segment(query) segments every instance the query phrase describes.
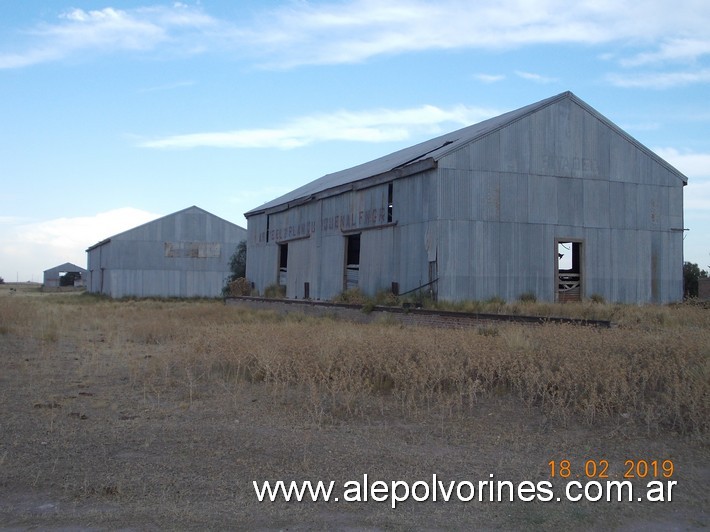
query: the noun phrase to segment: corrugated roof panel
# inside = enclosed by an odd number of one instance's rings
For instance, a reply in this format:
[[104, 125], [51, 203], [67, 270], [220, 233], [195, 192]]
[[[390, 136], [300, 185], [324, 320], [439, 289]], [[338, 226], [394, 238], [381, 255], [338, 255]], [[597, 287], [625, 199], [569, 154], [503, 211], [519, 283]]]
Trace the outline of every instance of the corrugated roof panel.
[[[630, 136], [587, 104], [570, 92], [565, 92], [524, 107], [392, 153], [360, 165], [324, 176], [245, 213], [247, 217], [264, 211], [291, 203], [306, 200], [320, 193], [400, 169], [430, 159], [436, 162], [465, 145], [513, 123], [556, 102], [567, 99], [581, 107], [628, 140], [633, 145], [662, 164], [670, 172], [678, 176], [686, 184], [688, 179], [665, 161]], [[535, 142], [541, 142], [547, 128], [544, 121], [558, 118], [555, 114], [540, 117], [539, 138], [531, 138], [532, 146], [527, 144], [527, 137], [521, 134], [523, 157], [527, 159], [530, 148], [535, 153]], [[522, 162], [513, 159], [509, 146], [505, 151], [505, 155], [510, 161], [512, 171], [516, 163]], [[531, 161], [533, 166], [541, 166], [541, 161]], [[472, 160], [473, 168], [477, 162]]]
[[[171, 218], [178, 218], [182, 215], [206, 215], [210, 218], [218, 220], [231, 227], [241, 230], [246, 234], [246, 230], [238, 225], [223, 219], [199, 207], [193, 206], [175, 212], [139, 225], [130, 229], [114, 235], [88, 247], [87, 252], [108, 243], [112, 240], [128, 236], [138, 237], [143, 232], [158, 226], [165, 221]], [[191, 238], [187, 236], [180, 235], [182, 240]], [[194, 239], [199, 240], [201, 235], [196, 234]], [[147, 237], [139, 237], [141, 239]]]
[[45, 274], [49, 273], [62, 272], [86, 272], [86, 269], [83, 268], [72, 263], [67, 262], [67, 263], [62, 264], [46, 270], [43, 270]]
[[398, 151], [382, 157], [345, 170], [326, 175], [288, 193], [246, 213], [247, 216], [313, 195], [326, 190], [372, 177], [430, 158], [438, 160], [445, 155], [478, 138], [504, 126], [524, 116], [561, 98], [566, 97], [572, 93], [561, 94], [484, 121]]

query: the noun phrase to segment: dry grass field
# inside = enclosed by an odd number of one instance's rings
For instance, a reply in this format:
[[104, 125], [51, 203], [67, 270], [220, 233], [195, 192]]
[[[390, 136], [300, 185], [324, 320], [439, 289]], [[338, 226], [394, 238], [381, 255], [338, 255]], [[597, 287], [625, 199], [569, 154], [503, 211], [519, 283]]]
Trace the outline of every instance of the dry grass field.
[[[0, 528], [79, 529], [466, 529], [545, 529], [694, 530], [708, 527], [710, 403], [710, 310], [694, 305], [640, 308], [597, 305], [594, 316], [613, 320], [619, 325], [609, 330], [569, 325], [488, 325], [462, 330], [404, 327], [386, 322], [368, 325], [236, 309], [217, 301], [113, 301], [82, 294], [44, 294], [25, 286], [0, 285]], [[258, 502], [251, 481], [334, 481], [339, 496], [348, 480], [431, 481], [433, 474], [445, 482], [504, 480], [516, 483], [550, 481], [558, 497], [569, 480], [597, 480], [606, 460], [608, 480], [623, 480], [629, 461], [659, 464], [658, 472], [635, 472], [633, 502], [542, 501], [400, 502], [394, 510], [388, 502]], [[671, 502], [639, 502], [636, 497], [649, 480], [676, 481]], [[561, 460], [570, 460], [571, 474], [566, 480], [559, 477]], [[538, 307], [538, 311], [569, 314], [574, 308]], [[585, 464], [600, 467], [595, 478], [585, 477]], [[659, 465], [673, 463], [672, 478]], [[557, 476], [552, 479], [550, 461], [555, 461]]]

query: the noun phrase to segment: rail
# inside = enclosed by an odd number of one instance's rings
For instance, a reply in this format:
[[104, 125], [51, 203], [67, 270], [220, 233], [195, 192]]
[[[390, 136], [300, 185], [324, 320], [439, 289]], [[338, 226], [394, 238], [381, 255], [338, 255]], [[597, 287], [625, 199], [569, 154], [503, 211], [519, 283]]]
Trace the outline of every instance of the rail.
[[250, 296], [234, 296], [225, 298], [225, 305], [244, 305], [254, 309], [277, 310], [287, 314], [293, 311], [299, 311], [309, 315], [332, 316], [342, 311], [342, 318], [360, 322], [368, 322], [377, 320], [379, 316], [388, 315], [407, 324], [440, 327], [457, 327], [474, 326], [489, 322], [506, 322], [536, 324], [557, 323], [609, 328], [614, 326], [611, 321], [603, 320], [541, 316], [475, 313], [442, 310], [376, 306], [363, 313], [363, 305], [308, 300], [288, 299], [273, 299]]

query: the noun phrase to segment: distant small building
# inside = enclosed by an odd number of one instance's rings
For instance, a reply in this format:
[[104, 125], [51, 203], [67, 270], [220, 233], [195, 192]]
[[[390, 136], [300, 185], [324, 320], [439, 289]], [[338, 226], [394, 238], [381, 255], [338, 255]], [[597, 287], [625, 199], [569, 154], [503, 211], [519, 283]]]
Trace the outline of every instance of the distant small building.
[[230, 274], [230, 259], [240, 241], [246, 240], [246, 229], [216, 216], [196, 206], [188, 208], [147, 223], [101, 241], [87, 249], [88, 277], [87, 286], [88, 292], [105, 294], [115, 298], [126, 297], [220, 297], [226, 279]]
[[84, 286], [84, 281], [86, 278], [87, 270], [72, 263], [68, 262], [44, 271], [43, 282], [45, 288], [57, 288], [62, 286], [61, 279], [67, 274], [75, 274], [70, 277], [73, 277], [72, 282], [65, 286], [74, 286], [79, 287]]

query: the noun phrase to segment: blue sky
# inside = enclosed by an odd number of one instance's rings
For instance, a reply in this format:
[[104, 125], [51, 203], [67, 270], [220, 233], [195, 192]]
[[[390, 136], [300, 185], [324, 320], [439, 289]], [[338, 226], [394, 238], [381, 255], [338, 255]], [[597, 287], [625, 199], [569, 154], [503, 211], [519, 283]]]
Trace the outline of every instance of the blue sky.
[[246, 227], [243, 213], [314, 179], [539, 100], [569, 89], [690, 178], [685, 193], [685, 259], [710, 268], [710, 4], [707, 0], [584, 1], [533, 0], [427, 1], [406, 0], [276, 1], [242, 2], [219, 0], [171, 2], [52, 0], [0, 1], [0, 275], [8, 281], [41, 281], [42, 271], [68, 261], [85, 266], [87, 247], [102, 239], [155, 218], [194, 205]]

